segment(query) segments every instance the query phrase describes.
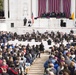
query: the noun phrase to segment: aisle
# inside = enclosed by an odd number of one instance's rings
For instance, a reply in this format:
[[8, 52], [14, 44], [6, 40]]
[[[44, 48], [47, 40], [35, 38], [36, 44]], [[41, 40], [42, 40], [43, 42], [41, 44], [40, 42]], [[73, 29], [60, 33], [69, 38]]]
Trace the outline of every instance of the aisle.
[[47, 60], [49, 55], [46, 53], [42, 53], [41, 56], [41, 58], [37, 58], [33, 64], [30, 68], [29, 74], [27, 75], [43, 75], [44, 71], [44, 69], [43, 65], [46, 60]]

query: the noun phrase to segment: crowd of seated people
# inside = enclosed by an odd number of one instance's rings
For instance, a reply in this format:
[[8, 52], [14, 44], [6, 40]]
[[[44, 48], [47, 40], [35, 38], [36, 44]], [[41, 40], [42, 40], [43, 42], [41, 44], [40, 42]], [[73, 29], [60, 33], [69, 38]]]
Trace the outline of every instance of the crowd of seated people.
[[[0, 32], [0, 75], [24, 75], [28, 73], [29, 66], [33, 64], [33, 60], [34, 61], [36, 57], [40, 57], [40, 51], [44, 51], [44, 47], [42, 43], [39, 45], [33, 46], [35, 45], [31, 46], [28, 44], [27, 46], [19, 44], [18, 46], [17, 44], [15, 45], [7, 43], [8, 41], [18, 39], [20, 41], [27, 41], [25, 40], [32, 41], [30, 40], [35, 39], [36, 42], [40, 41], [40, 43], [43, 39], [47, 41], [48, 38], [51, 38], [55, 44], [60, 43], [64, 39], [68, 41], [72, 39], [74, 42], [76, 38], [74, 37], [73, 32], [72, 30], [69, 34], [66, 33], [64, 34], [60, 32], [57, 32], [56, 35], [53, 31], [49, 33], [48, 31], [47, 31], [43, 33], [38, 32], [40, 31], [34, 32], [34, 31], [31, 33], [28, 32], [22, 35], [18, 35], [15, 31], [15, 33], [7, 32], [2, 32], [4, 31]], [[69, 58], [67, 53], [66, 52], [68, 51], [65, 49], [64, 51], [64, 47], [63, 49], [64, 45], [62, 43], [59, 48], [55, 46], [52, 48], [52, 52], [50, 57], [49, 58], [50, 59], [53, 61], [51, 63], [50, 62], [50, 61], [48, 63], [45, 68], [46, 74], [50, 73], [49, 72], [50, 65], [51, 64], [52, 64], [53, 68], [54, 68], [54, 64], [55, 64], [55, 72], [54, 71], [55, 75], [57, 73], [56, 70], [58, 66], [60, 63], [58, 61], [65, 61], [67, 59], [68, 59], [67, 63], [69, 60]], [[75, 58], [74, 53], [75, 49], [73, 47], [73, 51], [72, 49], [70, 53], [74, 59], [74, 56]], [[55, 60], [53, 60], [52, 60], [51, 56], [52, 57], [53, 56], [55, 56], [54, 59], [55, 57]], [[65, 60], [62, 60], [61, 56], [62, 57], [66, 57], [66, 59], [64, 58]], [[67, 58], [65, 55], [62, 55], [64, 54], [62, 53], [67, 54]], [[66, 48], [69, 47], [69, 43]], [[58, 62], [56, 62], [54, 61], [56, 60]], [[72, 55], [71, 53], [72, 51]], [[56, 56], [55, 55], [56, 53]], [[72, 62], [72, 59], [71, 60]], [[61, 64], [62, 65], [62, 62]], [[71, 70], [71, 67], [70, 68]]]
[[11, 40], [15, 40], [16, 39], [20, 41], [26, 41], [27, 39], [28, 42], [32, 40], [33, 39], [37, 42], [41, 42], [42, 39], [46, 40], [48, 38], [47, 34], [48, 36], [47, 32], [41, 33], [39, 31], [30, 33], [28, 32], [27, 32], [24, 34], [22, 34], [20, 35], [15, 32], [16, 33], [7, 32], [2, 32], [4, 31], [0, 32], [0, 40], [1, 38], [0, 43], [5, 43]]
[[[51, 52], [49, 57], [44, 64], [45, 72], [44, 70], [44, 75], [76, 75], [76, 38], [75, 40], [76, 37], [73, 33], [72, 29], [69, 34], [65, 34], [61, 33], [61, 35], [59, 32], [56, 34], [53, 33], [52, 36], [52, 38], [56, 38], [55, 40], [56, 46], [55, 44], [52, 48], [51, 46]], [[66, 43], [64, 43], [65, 40]]]
[[60, 18], [66, 18], [66, 14], [63, 12], [57, 13], [53, 12], [49, 13], [51, 12], [45, 13], [46, 12], [42, 13], [40, 17], [43, 18], [51, 18], [49, 17], [53, 18], [51, 17]]
[[[38, 57], [38, 54], [40, 58], [40, 55], [39, 54], [40, 50], [39, 52], [39, 47], [38, 46], [34, 47], [35, 46], [30, 47], [29, 44], [26, 46], [22, 45], [18, 45], [17, 47], [17, 45], [13, 46], [15, 45], [11, 45], [7, 44], [8, 45], [1, 45], [0, 48], [0, 74], [3, 75], [26, 75], [24, 74], [28, 73], [27, 69], [28, 71], [30, 64], [31, 66], [36, 57]], [[4, 71], [5, 69], [5, 73]]]
[[[26, 75], [28, 72], [30, 64], [31, 66], [32, 64], [35, 59], [35, 58], [39, 57], [40, 59], [40, 50], [44, 50], [44, 47], [42, 43], [39, 45], [33, 46], [35, 45], [31, 46], [28, 44], [27, 46], [19, 44], [18, 46], [17, 44], [15, 45], [7, 43], [7, 42], [11, 40], [15, 41], [13, 40], [17, 39], [21, 41], [25, 41], [26, 40], [31, 41], [27, 38], [31, 38], [29, 36], [31, 35], [27, 34], [26, 35], [26, 37], [24, 37], [25, 35], [18, 35], [17, 33], [5, 32], [1, 31], [3, 32], [0, 32], [0, 75]], [[39, 40], [40, 41], [38, 38], [37, 42]], [[31, 34], [32, 36], [34, 35], [32, 34]], [[34, 37], [33, 38], [34, 40]]]

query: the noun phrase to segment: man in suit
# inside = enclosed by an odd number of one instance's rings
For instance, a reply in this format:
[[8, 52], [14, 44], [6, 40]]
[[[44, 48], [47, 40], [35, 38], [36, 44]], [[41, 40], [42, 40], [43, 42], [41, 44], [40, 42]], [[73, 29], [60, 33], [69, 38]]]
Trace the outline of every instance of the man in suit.
[[51, 40], [49, 38], [47, 41], [48, 45], [51, 45]]
[[24, 21], [24, 26], [26, 26], [27, 20], [25, 16]]
[[44, 46], [42, 42], [41, 41], [40, 47], [40, 51], [43, 52], [44, 52]]

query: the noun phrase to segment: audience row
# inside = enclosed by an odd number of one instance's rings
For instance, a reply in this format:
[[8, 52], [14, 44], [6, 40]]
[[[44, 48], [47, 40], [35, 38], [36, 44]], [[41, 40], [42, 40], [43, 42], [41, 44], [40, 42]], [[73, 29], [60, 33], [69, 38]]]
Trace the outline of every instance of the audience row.
[[[5, 32], [1, 31], [3, 32], [0, 32], [0, 40], [1, 38], [0, 43], [0, 74], [3, 75], [1, 74], [6, 75], [24, 75], [28, 73], [29, 66], [33, 64], [33, 60], [34, 62], [35, 58], [40, 57], [40, 52], [44, 52], [44, 46], [42, 42], [42, 40], [43, 40], [47, 41], [48, 39], [48, 46], [50, 42], [51, 45], [53, 41], [56, 44], [60, 43], [62, 44], [58, 47], [55, 46], [51, 47], [50, 48], [51, 53], [49, 57], [49, 60], [50, 58], [52, 62], [48, 61], [47, 68], [45, 65], [45, 70], [46, 74], [49, 74], [49, 70], [50, 66], [51, 63], [54, 69], [54, 65], [56, 62], [55, 69], [57, 69], [53, 72], [58, 75], [59, 72], [57, 72], [59, 66], [60, 66], [65, 64], [65, 60], [68, 58], [68, 62], [70, 57], [69, 57], [65, 55], [69, 55], [65, 52], [69, 51], [67, 52], [71, 54], [71, 55], [74, 54], [73, 59], [75, 58], [75, 51], [74, 47], [72, 52], [72, 50], [69, 49], [71, 49], [69, 45], [69, 42], [71, 40], [73, 40], [73, 43], [76, 39], [75, 40], [75, 35], [73, 35], [73, 31], [71, 30], [69, 34], [60, 32], [59, 31], [55, 33], [56, 32], [51, 31], [53, 32], [50, 32], [50, 33], [46, 31], [45, 33], [40, 33], [38, 30], [36, 33], [34, 30], [31, 34], [28, 32], [22, 35], [18, 35], [17, 33]], [[27, 46], [19, 44], [20, 45], [15, 44], [17, 45], [9, 44], [8, 41], [12, 40], [14, 41], [16, 39], [20, 41], [27, 41], [25, 40], [32, 41], [30, 40], [35, 39], [36, 42], [39, 41], [42, 43], [39, 45], [33, 46], [35, 45], [31, 46], [28, 44]], [[67, 41], [68, 43], [68, 45], [65, 47], [63, 44], [63, 40]], [[73, 61], [72, 59], [70, 60], [74, 62], [75, 62], [75, 60]], [[64, 62], [64, 63], [58, 63], [60, 62]], [[64, 57], [63, 61], [62, 58], [62, 57]], [[70, 66], [70, 61], [69, 64]]]

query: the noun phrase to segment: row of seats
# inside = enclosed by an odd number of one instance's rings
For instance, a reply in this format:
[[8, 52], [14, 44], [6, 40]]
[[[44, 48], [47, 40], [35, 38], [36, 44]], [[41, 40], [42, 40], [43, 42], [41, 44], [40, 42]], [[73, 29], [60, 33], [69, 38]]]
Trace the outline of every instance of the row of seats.
[[46, 12], [42, 13], [40, 17], [44, 18], [49, 17], [55, 17], [59, 18], [57, 17], [62, 18], [66, 17], [66, 15], [63, 11], [63, 13], [60, 12], [60, 13], [51, 12], [53, 13], [48, 12], [50, 13], [44, 13]]

